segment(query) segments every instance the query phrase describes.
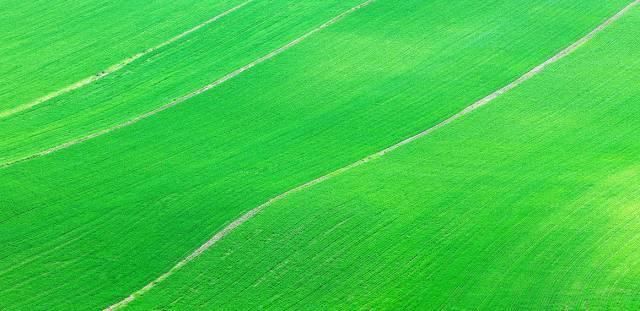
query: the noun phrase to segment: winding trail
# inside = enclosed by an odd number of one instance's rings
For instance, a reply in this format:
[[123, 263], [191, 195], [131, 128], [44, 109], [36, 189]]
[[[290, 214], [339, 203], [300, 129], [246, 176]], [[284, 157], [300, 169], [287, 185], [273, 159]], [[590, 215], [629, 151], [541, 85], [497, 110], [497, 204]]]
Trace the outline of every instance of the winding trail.
[[328, 21], [279, 48], [247, 64], [203, 87], [180, 97], [164, 105], [124, 122], [88, 135], [64, 143], [39, 152], [0, 164], [0, 169], [6, 168], [16, 164], [53, 153], [104, 135], [125, 127], [129, 126], [163, 111], [173, 107], [213, 88], [268, 60], [299, 44], [304, 40], [318, 32], [336, 23], [348, 15], [370, 4], [377, 0], [368, 0], [340, 14]]
[[25, 104], [23, 104], [8, 110], [0, 112], [0, 120], [20, 112], [24, 111], [41, 104], [56, 97], [60, 96], [95, 82], [121, 69], [144, 56], [173, 43], [192, 33], [245, 6], [255, 0], [248, 0], [235, 6], [199, 24], [194, 27], [159, 44], [127, 58], [95, 75], [83, 79], [65, 87]]
[[[524, 74], [514, 81], [481, 99], [441, 122], [417, 134], [355, 162], [282, 193], [261, 204], [230, 223], [185, 258], [180, 261], [168, 271], [129, 296], [105, 309], [109, 311], [119, 309], [127, 305], [138, 297], [144, 294], [169, 277], [178, 270], [199, 256], [235, 229], [249, 220], [271, 205], [295, 193], [299, 192], [344, 173], [352, 169], [379, 158], [393, 151], [418, 139], [422, 138], [489, 103], [501, 95], [515, 88], [538, 74], [550, 65], [560, 60], [575, 51], [624, 15], [634, 7], [640, 4], [640, 0], [634, 0], [620, 11], [605, 21], [583, 37], [539, 65]], [[369, 4], [376, 0], [369, 0], [333, 19], [329, 24], [335, 23], [339, 19], [352, 12]]]

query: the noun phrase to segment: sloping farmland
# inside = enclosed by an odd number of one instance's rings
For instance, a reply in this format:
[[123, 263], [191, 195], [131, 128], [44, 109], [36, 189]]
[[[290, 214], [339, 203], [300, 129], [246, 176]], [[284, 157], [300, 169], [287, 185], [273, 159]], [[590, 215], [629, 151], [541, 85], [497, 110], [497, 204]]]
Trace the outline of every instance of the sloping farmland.
[[277, 2], [252, 2], [181, 39], [143, 56], [119, 70], [87, 86], [56, 97], [31, 108], [0, 118], [0, 165], [27, 158], [65, 143], [120, 125], [156, 109], [173, 103], [198, 92], [202, 88], [221, 79], [227, 75], [310, 31], [327, 20], [354, 5], [357, 1], [344, 1], [300, 2], [281, 1]]
[[640, 142], [637, 138], [640, 91], [632, 86], [640, 84], [640, 39], [637, 35], [640, 13], [638, 7], [574, 53], [495, 101], [435, 132], [368, 163], [274, 203], [202, 255], [130, 305], [140, 308], [189, 308], [215, 305], [223, 309], [240, 305], [251, 308], [302, 309], [421, 309], [426, 306], [439, 309], [607, 309], [630, 310], [639, 308], [640, 272], [640, 188]]
[[18, 107], [25, 106], [77, 82], [99, 75], [112, 66], [148, 49], [157, 46], [190, 29], [243, 3], [237, 0], [123, 1], [108, 2], [92, 0], [75, 1], [67, 0], [43, 1], [1, 0], [0, 5], [0, 44], [0, 116]]
[[[118, 302], [170, 270], [238, 217], [278, 195], [356, 161], [442, 122], [467, 106], [509, 84], [585, 36], [627, 5], [628, 1], [450, 1], [285, 1], [251, 2], [211, 24], [143, 56], [110, 75], [34, 106], [5, 116], [0, 121], [0, 309], [100, 309]], [[632, 179], [633, 140], [634, 84], [636, 8], [565, 59], [480, 110], [378, 160], [299, 193], [269, 207], [143, 295], [132, 306], [160, 308], [355, 307], [365, 308], [447, 306], [456, 307], [581, 306], [583, 296], [592, 293], [584, 303], [599, 306], [609, 292], [590, 277], [625, 277], [630, 268], [606, 275], [619, 261], [595, 257], [593, 249], [607, 255], [625, 248], [615, 242], [634, 238], [611, 230], [611, 207], [633, 209], [632, 182], [625, 196], [610, 191]], [[612, 236], [607, 249], [596, 249], [602, 236]], [[241, 3], [217, 2], [221, 12]], [[617, 295], [620, 306], [633, 306], [633, 301]], [[60, 88], [74, 81], [70, 73]], [[25, 97], [11, 108], [30, 101]]]

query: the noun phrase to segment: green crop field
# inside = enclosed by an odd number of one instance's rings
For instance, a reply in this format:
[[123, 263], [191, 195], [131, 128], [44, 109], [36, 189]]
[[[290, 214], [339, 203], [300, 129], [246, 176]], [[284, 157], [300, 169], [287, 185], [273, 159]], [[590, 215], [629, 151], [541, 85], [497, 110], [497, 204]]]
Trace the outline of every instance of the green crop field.
[[640, 0], [425, 1], [421, 0], [280, 0], [68, 1], [30, 2], [0, 0], [0, 187], [0, 310], [70, 310], [131, 309], [153, 310], [356, 309], [542, 309], [639, 309], [640, 305], [640, 145]]

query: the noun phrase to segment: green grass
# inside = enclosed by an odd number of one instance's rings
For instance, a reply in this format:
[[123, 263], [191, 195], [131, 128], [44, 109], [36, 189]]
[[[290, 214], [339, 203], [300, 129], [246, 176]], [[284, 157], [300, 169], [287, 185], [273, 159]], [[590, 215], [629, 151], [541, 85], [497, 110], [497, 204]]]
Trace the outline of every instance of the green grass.
[[174, 99], [190, 93], [240, 67], [282, 46], [357, 3], [353, 0], [345, 1], [296, 2], [286, 1], [253, 2], [189, 36], [140, 59], [121, 70], [95, 83], [66, 95], [60, 96], [21, 114], [0, 121], [0, 163], [14, 160], [123, 122], [153, 109], [169, 103]]
[[185, 268], [132, 304], [139, 309], [190, 309], [205, 306], [227, 309], [239, 306], [249, 309], [425, 309], [601, 309], [631, 310], [639, 308], [640, 246], [640, 166], [637, 160], [640, 152], [639, 130], [640, 94], [633, 86], [640, 83], [640, 39], [637, 35], [640, 12], [638, 8], [571, 56], [475, 113], [380, 159], [275, 204], [237, 230]]
[[215, 0], [145, 1], [137, 0], [108, 2], [92, 0], [78, 1], [65, 0], [47, 1], [32, 1], [0, 0], [0, 54], [2, 58], [0, 65], [0, 112], [28, 102], [87, 77], [96, 74], [119, 61], [160, 43], [240, 3], [240, 0]]
[[[231, 220], [273, 196], [387, 146], [432, 125], [510, 81], [577, 39], [622, 7], [626, 1], [530, 1], [525, 4], [506, 1], [401, 1], [380, 0], [293, 48], [213, 90], [137, 124], [62, 151], [0, 170], [0, 308], [95, 309], [114, 303], [161, 274]], [[225, 28], [240, 36], [224, 36], [222, 28], [209, 27], [193, 34], [189, 41], [171, 46], [109, 78], [33, 110], [0, 122], [2, 158], [9, 159], [88, 133], [161, 104], [163, 97], [175, 96], [216, 78], [227, 69], [263, 52], [319, 23], [356, 2], [332, 1], [275, 1], [246, 8], [229, 16]], [[318, 214], [327, 220], [318, 223], [318, 229], [344, 214], [326, 215], [318, 207], [300, 211], [299, 221], [310, 221]], [[277, 216], [278, 207], [259, 219], [271, 217], [269, 231], [298, 221], [287, 213]], [[354, 226], [374, 230], [379, 217], [362, 208]], [[250, 252], [254, 259], [277, 265], [267, 246], [261, 249], [238, 248], [238, 252]], [[273, 12], [258, 9], [263, 5], [292, 10], [284, 21], [269, 19]], [[235, 266], [236, 272], [259, 275], [262, 264], [254, 268]], [[455, 158], [447, 153], [440, 157], [453, 162], [440, 162], [444, 167], [455, 166]], [[270, 27], [262, 29], [250, 26], [263, 19]], [[199, 66], [225, 67], [209, 73]], [[193, 262], [195, 270], [212, 259]], [[217, 40], [235, 44], [212, 47]], [[396, 192], [396, 200], [412, 193]], [[420, 188], [431, 185], [428, 181], [413, 185]], [[144, 90], [130, 90], [137, 84], [145, 85]], [[171, 286], [183, 286], [178, 277]], [[284, 250], [295, 245], [274, 245]], [[392, 300], [392, 294], [376, 296]], [[146, 303], [164, 302], [159, 297]], [[365, 188], [369, 183], [353, 180]], [[155, 75], [165, 78], [148, 82]], [[212, 55], [201, 55], [210, 48]], [[163, 86], [153, 89], [154, 81]]]

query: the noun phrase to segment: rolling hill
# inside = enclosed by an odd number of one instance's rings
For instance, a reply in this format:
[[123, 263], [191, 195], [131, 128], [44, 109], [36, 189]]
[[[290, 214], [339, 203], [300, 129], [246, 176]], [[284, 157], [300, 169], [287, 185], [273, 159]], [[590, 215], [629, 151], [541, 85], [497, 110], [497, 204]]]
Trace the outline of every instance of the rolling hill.
[[[246, 1], [175, 1], [105, 3], [52, 1], [44, 14], [40, 6], [6, 0], [5, 18], [30, 20], [0, 36], [4, 75], [0, 101], [0, 309], [102, 309], [110, 306], [146, 309], [484, 309], [637, 308], [637, 218], [640, 145], [637, 140], [640, 95], [634, 87], [640, 80], [639, 1], [482, 1]], [[107, 69], [108, 74], [83, 81]]]

